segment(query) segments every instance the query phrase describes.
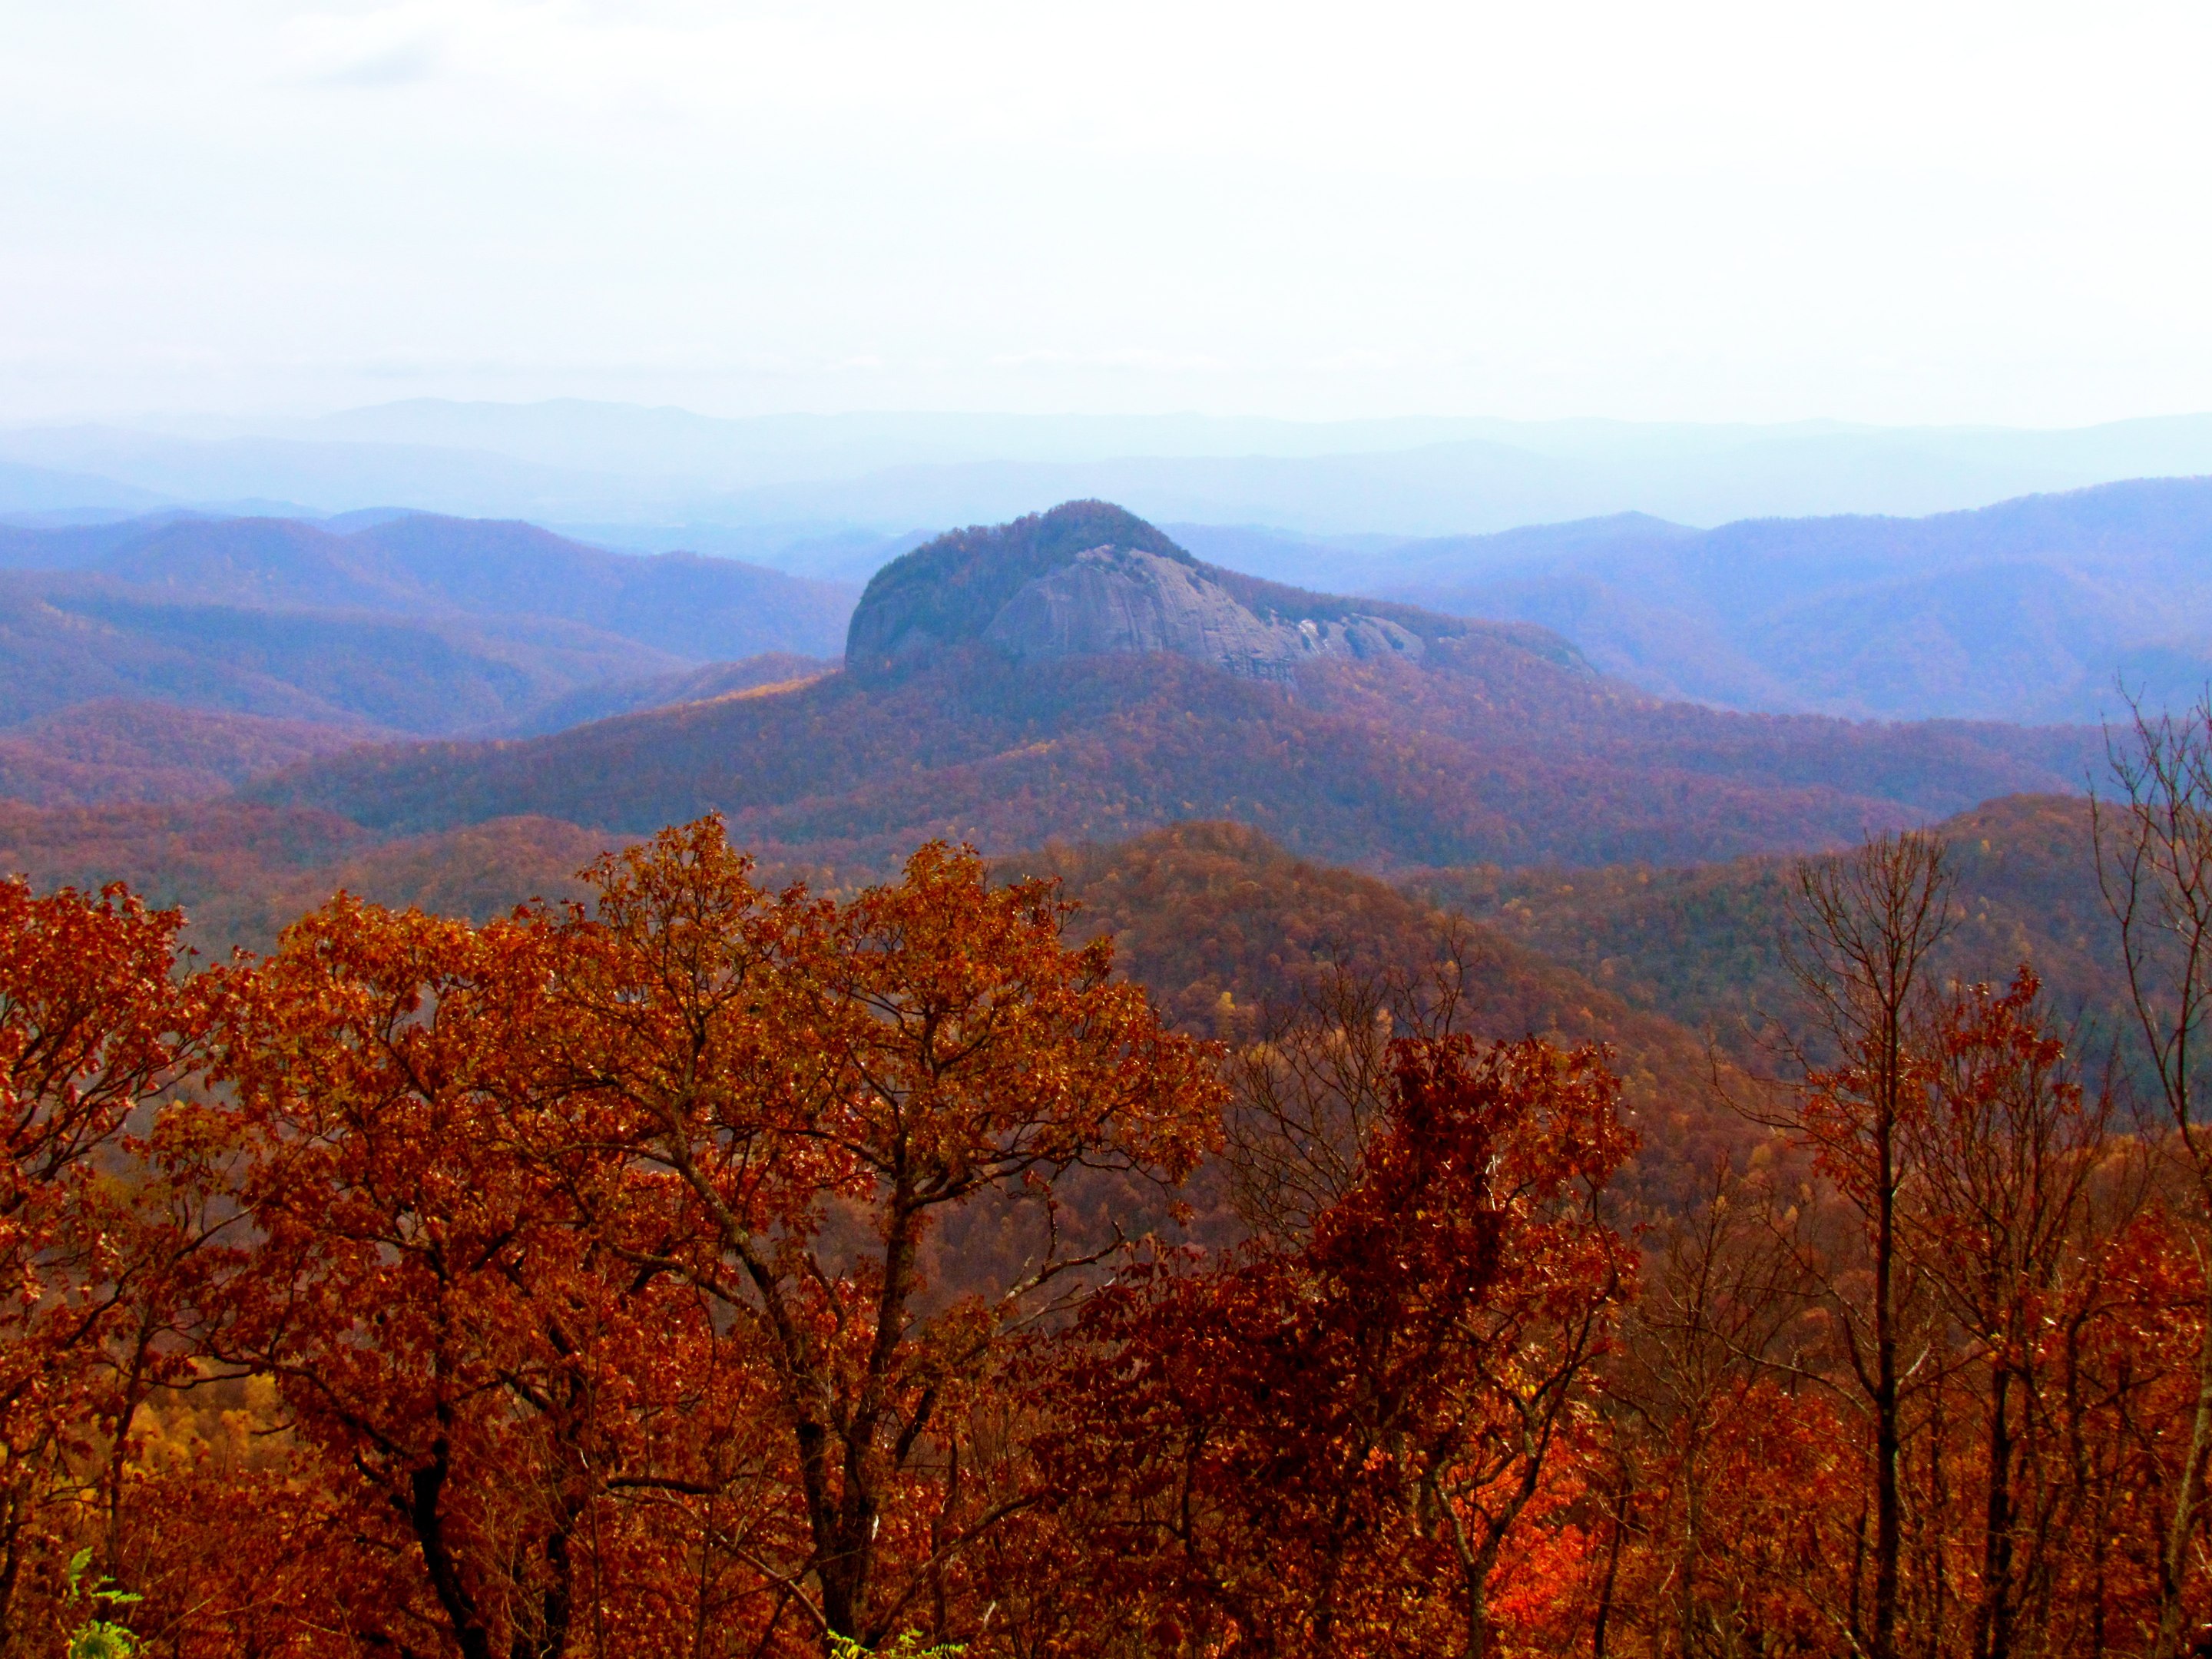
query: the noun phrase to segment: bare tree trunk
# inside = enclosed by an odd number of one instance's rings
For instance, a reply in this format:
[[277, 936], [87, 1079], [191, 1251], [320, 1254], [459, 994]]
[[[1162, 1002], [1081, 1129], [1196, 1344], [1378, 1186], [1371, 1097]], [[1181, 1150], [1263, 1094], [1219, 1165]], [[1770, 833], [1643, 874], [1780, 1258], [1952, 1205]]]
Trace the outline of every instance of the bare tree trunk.
[[1464, 1659], [1485, 1659], [1489, 1649], [1488, 1582], [1496, 1552], [1484, 1551], [1479, 1564], [1465, 1572], [1468, 1603], [1466, 1638], [1463, 1650]]
[[2160, 1618], [2154, 1652], [2154, 1659], [2171, 1659], [2179, 1652], [2191, 1544], [2201, 1509], [2203, 1476], [2208, 1449], [2212, 1448], [2212, 1318], [2208, 1318], [2200, 1344], [2197, 1391], [2188, 1449], [2160, 1559]]
[[[2195, 1039], [2212, 997], [2212, 690], [2185, 718], [2152, 714], [2131, 699], [2132, 730], [2117, 743], [2108, 736], [2108, 755], [2120, 798], [2109, 806], [2093, 797], [2093, 823], [2100, 889], [2118, 927], [2133, 1008], [2174, 1134], [2197, 1188], [2199, 1229], [2212, 1226], [2212, 1150], [2194, 1115]], [[2196, 1402], [2186, 1460], [2179, 1474], [2160, 1559], [2159, 1616], [2150, 1659], [2174, 1659], [2179, 1650], [2191, 1539], [2198, 1522], [2206, 1454], [2212, 1446], [2212, 1274], [2209, 1274]]]
[[1863, 1218], [1869, 1284], [1863, 1304], [1837, 1290], [1832, 1297], [1849, 1332], [1849, 1363], [1872, 1419], [1875, 1506], [1869, 1659], [1896, 1659], [1902, 1532], [1899, 1486], [1903, 1441], [1899, 1346], [1901, 1255], [1898, 1239], [1899, 1196], [1906, 1177], [1899, 1133], [1913, 1081], [1908, 1075], [1909, 1027], [1923, 994], [1928, 957], [1949, 929], [1949, 883], [1941, 840], [1923, 834], [1874, 838], [1840, 859], [1806, 861], [1798, 870], [1790, 965], [1832, 1052], [1826, 1066], [1808, 1063], [1807, 1088], [1836, 1107], [1816, 1118], [1808, 1109], [1778, 1123], [1814, 1144], [1837, 1166], [1838, 1187]]
[[2009, 1372], [2001, 1365], [1992, 1373], [1985, 1438], [1988, 1490], [1985, 1502], [1981, 1598], [1976, 1614], [1974, 1648], [1976, 1659], [2009, 1659], [2012, 1611], [2013, 1525], [2010, 1486], [2013, 1455], [2009, 1421]]
[[5, 1540], [0, 1547], [0, 1652], [15, 1651], [15, 1596], [21, 1574], [23, 1555], [23, 1537], [29, 1504], [29, 1482], [20, 1472], [7, 1491], [4, 1522], [0, 1522], [0, 1537]]
[[1901, 1445], [1895, 1303], [1895, 1222], [1894, 1096], [1881, 1110], [1876, 1139], [1879, 1180], [1874, 1261], [1873, 1303], [1875, 1375], [1872, 1403], [1875, 1425], [1876, 1465], [1875, 1571], [1871, 1659], [1895, 1659], [1901, 1532], [1899, 1486]]
[[1606, 1568], [1593, 1623], [1592, 1659], [1607, 1659], [1608, 1627], [1613, 1607], [1632, 1483], [1624, 1463], [1624, 1472], [1619, 1491], [1613, 1495], [1611, 1524]]

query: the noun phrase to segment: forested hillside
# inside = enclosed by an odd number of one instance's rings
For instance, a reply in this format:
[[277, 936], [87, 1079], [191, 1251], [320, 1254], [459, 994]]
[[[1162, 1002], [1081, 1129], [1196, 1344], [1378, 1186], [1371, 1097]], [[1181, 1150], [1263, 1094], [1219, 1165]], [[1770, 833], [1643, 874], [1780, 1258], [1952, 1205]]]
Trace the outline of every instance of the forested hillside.
[[[1923, 976], [1900, 1053], [1930, 1102], [1897, 1118], [1913, 1164], [1887, 1235], [1852, 1200], [1876, 1140], [1882, 1032], [1839, 1023], [1843, 1069], [1732, 1066], [1684, 1027], [1515, 939], [1514, 900], [1472, 922], [1369, 876], [1301, 861], [1243, 827], [1185, 824], [1116, 847], [1042, 848], [999, 867], [924, 848], [891, 884], [824, 896], [770, 890], [702, 823], [556, 884], [586, 902], [477, 926], [338, 898], [300, 921], [270, 960], [167, 972], [176, 917], [0, 884], [0, 1030], [31, 1127], [11, 1170], [39, 1249], [16, 1264], [57, 1291], [0, 1326], [0, 1354], [43, 1385], [0, 1410], [39, 1452], [17, 1470], [31, 1547], [78, 1565], [0, 1589], [15, 1617], [72, 1619], [90, 1563], [139, 1588], [94, 1611], [211, 1659], [246, 1632], [259, 1651], [376, 1650], [401, 1632], [464, 1659], [512, 1630], [566, 1655], [581, 1620], [661, 1644], [705, 1617], [763, 1654], [921, 1653], [939, 1639], [1010, 1659], [1116, 1653], [1294, 1651], [1575, 1650], [1595, 1638], [1688, 1659], [1681, 1620], [1828, 1654], [1824, 1609], [1944, 1650], [2000, 1598], [2024, 1631], [2193, 1616], [2194, 1577], [2167, 1592], [2151, 1558], [2190, 1480], [2184, 1409], [2204, 1311], [2184, 1231], [2194, 1212], [2157, 1136], [2130, 1137], [2024, 977], [2008, 991]], [[204, 806], [200, 824], [138, 815], [134, 856], [195, 839], [214, 888], [258, 862], [287, 912], [335, 878], [443, 911], [489, 913], [593, 839], [563, 825], [510, 822], [365, 850], [331, 818]], [[1800, 891], [1837, 898], [1826, 939], [1877, 926], [1931, 971], [1916, 898], [1961, 920], [2036, 890], [2069, 852], [2032, 801], [1948, 826], [1983, 854], [1979, 885], [1946, 889], [1937, 840], [1898, 837], [1813, 864]], [[2002, 1568], [1937, 1569], [1932, 1548], [2014, 1531], [1985, 1505], [1993, 1481], [2055, 1510]], [[2050, 1285], [1994, 1270], [2021, 1238], [1970, 1206], [2026, 1199], [2053, 1207]], [[2053, 1300], [2079, 1345], [1996, 1350], [1949, 1303], [1984, 1293], [2008, 1324]], [[1919, 1380], [1869, 1413], [1856, 1322], [1873, 1295], [1903, 1316], [1887, 1352]], [[1876, 1487], [1897, 1505], [1895, 1602], [1870, 1602], [1862, 1572]], [[2002, 1366], [2066, 1405], [1997, 1432], [1984, 1415]], [[1492, 1541], [1474, 1566], [1438, 1547], [1422, 1491], [1447, 1481], [1454, 1510]], [[1859, 996], [1848, 955], [1815, 951], [1797, 989]], [[1757, 896], [1723, 949], [1759, 990]], [[10, 826], [18, 849], [68, 840], [52, 814]], [[2024, 1177], [1991, 1158], [2033, 1137], [2050, 1159]], [[843, 1472], [809, 1458], [822, 1401]], [[1898, 1437], [1894, 1465], [1865, 1454], [1874, 1417]], [[1878, 1237], [1894, 1251], [1888, 1281], [1861, 1271]], [[1784, 1016], [1818, 1042], [1817, 994]]]
[[[743, 1652], [762, 1659], [1214, 1659], [1564, 1653], [2089, 1659], [2212, 1615], [2207, 1495], [2187, 1408], [2209, 1373], [2195, 1079], [2128, 1034], [2191, 1007], [2184, 870], [2212, 787], [2212, 714], [2108, 744], [2099, 730], [1746, 715], [1657, 699], [1602, 674], [1549, 631], [1303, 590], [1209, 565], [1120, 510], [1093, 501], [927, 544], [869, 587], [845, 666], [780, 653], [573, 689], [484, 740], [395, 744], [371, 727], [112, 700], [59, 710], [1, 743], [0, 1087], [15, 1107], [0, 1227], [0, 1433], [11, 1450], [0, 1531], [0, 1626], [195, 1659]], [[448, 531], [419, 525], [344, 553], [285, 529], [196, 553], [82, 538], [148, 610], [222, 585], [358, 605], [425, 586]], [[2131, 982], [2081, 795], [2094, 769], [2144, 860]], [[539, 548], [526, 535], [462, 597], [510, 604]], [[452, 694], [398, 672], [392, 697]]]
[[[1571, 964], [1632, 1006], [1662, 1013], [1740, 1049], [1756, 1042], [1764, 1022], [1787, 1012], [1795, 993], [1784, 952], [1794, 884], [1794, 860], [1768, 855], [1672, 869], [1641, 863], [1583, 869], [1476, 867], [1422, 872], [1405, 878], [1407, 891], [1482, 921], [1552, 959]], [[2118, 929], [2098, 884], [2088, 800], [2080, 796], [2018, 795], [1991, 800], [1932, 826], [1948, 844], [1957, 890], [1956, 927], [1934, 953], [1938, 971], [1961, 976], [1997, 976], [2031, 962], [2063, 1017], [2084, 1020], [2081, 1038], [2092, 1048], [2125, 1035], [2124, 977]]]
[[[250, 799], [331, 811], [380, 830], [412, 832], [525, 813], [638, 833], [712, 809], [766, 858], [880, 872], [915, 841], [936, 835], [1002, 851], [1048, 839], [1118, 836], [1191, 817], [1237, 818], [1316, 857], [1406, 863], [1681, 861], [1836, 843], [2018, 790], [2077, 787], [2103, 754], [2094, 731], [1735, 715], [1655, 699], [1593, 674], [1553, 635], [1395, 610], [1366, 617], [1351, 602], [1191, 568], [1172, 577], [1133, 565], [1097, 599], [1114, 626], [1081, 653], [994, 639], [1028, 592], [1060, 605], [1054, 584], [1094, 535], [1158, 533], [1125, 516], [1092, 522], [1039, 554], [1007, 543], [1010, 568], [967, 559], [941, 586], [911, 576], [947, 558], [950, 544], [920, 549], [878, 576], [854, 623], [884, 669], [831, 676], [798, 688], [641, 714], [526, 742], [369, 747], [252, 785]], [[910, 585], [921, 607], [894, 616]]]
[[1649, 702], [1518, 652], [1439, 649], [1425, 665], [1328, 665], [1304, 671], [1294, 693], [1175, 659], [1099, 657], [1036, 665], [972, 654], [881, 687], [840, 674], [798, 688], [628, 717], [526, 742], [371, 747], [296, 769], [248, 787], [250, 799], [331, 810], [380, 829], [414, 831], [526, 812], [632, 831], [714, 809], [765, 856], [878, 869], [906, 843], [939, 834], [1002, 850], [1048, 837], [1107, 837], [1191, 817], [1237, 817], [1316, 856], [1408, 862], [1681, 860], [1844, 842], [1869, 827], [1896, 827], [2008, 790], [2063, 788], [2086, 774], [2101, 744], [2095, 732], [2028, 732], [1988, 726], [1869, 727], [1814, 718], [1753, 719]]
[[615, 554], [565, 539], [531, 526], [374, 513], [363, 523], [328, 526], [289, 520], [173, 516], [88, 527], [0, 530], [0, 727], [20, 726], [95, 702], [125, 700], [345, 727], [362, 736], [542, 727], [573, 695], [598, 696], [597, 712], [683, 693], [684, 678], [707, 665], [768, 653], [828, 657], [840, 650], [851, 592], [721, 558]]
[[148, 700], [105, 699], [80, 704], [0, 730], [0, 799], [48, 806], [187, 801], [225, 795], [240, 784], [307, 757], [330, 754], [381, 733], [374, 726], [194, 709]]

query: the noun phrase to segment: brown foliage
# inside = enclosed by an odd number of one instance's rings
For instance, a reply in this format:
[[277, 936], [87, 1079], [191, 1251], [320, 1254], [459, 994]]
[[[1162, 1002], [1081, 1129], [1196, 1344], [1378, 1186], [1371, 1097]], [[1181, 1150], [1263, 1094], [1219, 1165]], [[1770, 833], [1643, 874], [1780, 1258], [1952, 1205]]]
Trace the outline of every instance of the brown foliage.
[[[945, 1640], [986, 1656], [1533, 1653], [2069, 1656], [2139, 1651], [2212, 1615], [2191, 1421], [2205, 1334], [2204, 1212], [2173, 1136], [2124, 1136], [2024, 971], [2001, 989], [1936, 974], [1920, 922], [1947, 920], [1933, 844], [1893, 842], [1803, 873], [1808, 1004], [1833, 1017], [1755, 1100], [1790, 1103], [1781, 1138], [1714, 1139], [1704, 1181], [1629, 1183], [1632, 1115], [1649, 1132], [1689, 1098], [1622, 1004], [1485, 930], [1218, 827], [1051, 858], [1131, 934], [1128, 978], [1048, 882], [991, 883], [972, 854], [927, 846], [894, 883], [842, 896], [768, 890], [709, 822], [596, 863], [583, 902], [471, 922], [337, 897], [298, 922], [270, 958], [181, 972], [173, 917], [112, 894], [0, 890], [0, 1048], [14, 1114], [4, 1233], [14, 1295], [0, 1332], [0, 1654], [53, 1650], [64, 1565], [77, 1550], [144, 1598], [127, 1617], [165, 1655], [819, 1655], [842, 1632], [878, 1649]], [[1243, 1243], [1201, 1228], [1211, 1249], [1129, 1236], [1164, 1218], [1158, 1191], [1209, 1152], [1224, 1100]], [[1630, 1082], [1589, 1042], [1620, 1018]], [[2187, 1517], [2178, 1580], [2166, 1532]]]
[[841, 673], [781, 696], [666, 710], [520, 743], [367, 748], [253, 786], [256, 799], [330, 809], [386, 832], [408, 833], [526, 813], [636, 833], [714, 809], [765, 859], [876, 875], [930, 836], [969, 842], [994, 853], [1063, 839], [1117, 838], [1192, 817], [1237, 819], [1310, 856], [1417, 865], [1697, 860], [1848, 843], [1867, 826], [1897, 828], [2011, 790], [2066, 788], [2087, 764], [2095, 736], [1958, 726], [1877, 726], [1807, 717], [1749, 716], [1656, 702], [1495, 638], [1437, 643], [1420, 665], [1316, 665], [1290, 687], [1241, 679], [1180, 657], [1106, 656], [1021, 665], [976, 647], [890, 682]]

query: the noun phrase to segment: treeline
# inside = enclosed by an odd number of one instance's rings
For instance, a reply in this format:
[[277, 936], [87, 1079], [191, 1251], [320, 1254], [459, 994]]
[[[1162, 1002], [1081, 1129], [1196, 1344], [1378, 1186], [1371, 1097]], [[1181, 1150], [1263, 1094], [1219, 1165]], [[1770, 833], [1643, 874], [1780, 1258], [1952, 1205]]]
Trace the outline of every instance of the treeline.
[[337, 899], [296, 923], [271, 957], [183, 969], [176, 916], [131, 897], [0, 885], [0, 1056], [9, 1157], [0, 1163], [0, 1653], [527, 1656], [649, 1654], [1294, 1655], [2180, 1655], [2212, 1630], [2204, 1474], [2212, 1443], [2212, 1158], [2191, 1092], [2212, 936], [2212, 753], [2200, 728], [2157, 728], [2105, 828], [2105, 872], [2131, 949], [2140, 1100], [2070, 1050], [2026, 969], [2000, 986], [1958, 981], [1932, 965], [1957, 915], [1939, 841], [1905, 835], [1797, 871], [1789, 950], [1804, 1003], [1766, 1074], [1723, 1073], [1751, 1139], [1687, 1205], [1632, 1211], [1620, 1176], [1636, 1152], [1602, 1049], [1492, 1041], [1451, 950], [1413, 971], [1342, 962], [1274, 1003], [1221, 1012], [1219, 1043], [1176, 1032], [1044, 882], [994, 884], [972, 855], [927, 846], [896, 882], [838, 900], [763, 890], [713, 819], [670, 831], [592, 870], [592, 901], [480, 925]]

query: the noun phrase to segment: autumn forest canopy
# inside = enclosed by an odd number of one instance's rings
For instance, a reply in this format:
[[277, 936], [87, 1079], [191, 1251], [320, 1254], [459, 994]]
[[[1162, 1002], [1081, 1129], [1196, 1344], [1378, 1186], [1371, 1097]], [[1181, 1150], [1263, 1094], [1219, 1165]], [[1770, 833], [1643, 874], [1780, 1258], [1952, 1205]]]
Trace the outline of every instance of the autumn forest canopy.
[[65, 665], [92, 639], [141, 643], [0, 738], [0, 1654], [576, 1659], [635, 1655], [1238, 1659], [1242, 1656], [2173, 1659], [2212, 1650], [2212, 1176], [2198, 1049], [2212, 984], [2212, 709], [2144, 702], [2109, 728], [1747, 714], [1640, 690], [1547, 627], [1314, 592], [1206, 562], [1161, 530], [1097, 501], [937, 538], [878, 572], [835, 648], [763, 628], [754, 659], [715, 661], [703, 644], [776, 605], [818, 632], [835, 593], [683, 556], [635, 563], [521, 527], [397, 515], [354, 526], [77, 530], [76, 563], [26, 579], [8, 651]]

